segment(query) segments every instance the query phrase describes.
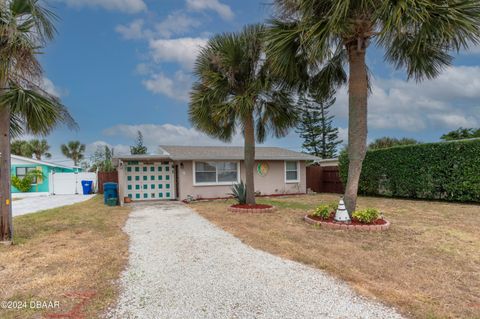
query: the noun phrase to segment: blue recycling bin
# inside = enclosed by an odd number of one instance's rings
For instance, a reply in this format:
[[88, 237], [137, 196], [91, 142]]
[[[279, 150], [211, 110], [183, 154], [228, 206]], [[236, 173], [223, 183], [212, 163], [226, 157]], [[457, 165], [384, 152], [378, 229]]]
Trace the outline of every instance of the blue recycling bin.
[[104, 204], [108, 204], [109, 199], [118, 199], [118, 184], [116, 183], [109, 182], [103, 184], [104, 192]]
[[87, 195], [92, 193], [93, 183], [93, 181], [82, 180], [81, 182], [83, 191], [83, 195]]

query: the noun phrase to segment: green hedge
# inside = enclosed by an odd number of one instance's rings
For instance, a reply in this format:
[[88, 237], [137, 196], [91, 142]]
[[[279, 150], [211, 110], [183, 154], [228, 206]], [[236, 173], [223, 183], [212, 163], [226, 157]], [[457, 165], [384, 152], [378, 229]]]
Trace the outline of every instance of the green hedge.
[[[359, 187], [359, 193], [366, 195], [379, 195], [397, 197], [425, 199], [438, 199], [451, 201], [474, 202], [480, 202], [480, 139], [402, 146], [368, 151], [364, 162]], [[346, 183], [348, 168], [348, 158], [346, 152], [342, 152], [339, 159], [340, 163], [340, 174], [342, 181]]]

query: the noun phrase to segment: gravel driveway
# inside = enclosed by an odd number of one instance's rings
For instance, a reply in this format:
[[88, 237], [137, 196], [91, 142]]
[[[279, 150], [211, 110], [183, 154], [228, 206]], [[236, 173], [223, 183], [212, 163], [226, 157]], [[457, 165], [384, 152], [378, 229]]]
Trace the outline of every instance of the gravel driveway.
[[131, 238], [129, 263], [120, 280], [122, 292], [116, 307], [107, 314], [107, 318], [190, 318], [306, 318], [402, 318], [395, 310], [358, 296], [345, 284], [318, 270], [249, 247], [236, 238], [215, 226], [184, 205], [176, 203], [136, 204], [124, 229]]
[[12, 215], [17, 216], [41, 211], [58, 207], [74, 204], [80, 202], [85, 201], [91, 198], [96, 195], [52, 195], [48, 196], [26, 197], [12, 202]]

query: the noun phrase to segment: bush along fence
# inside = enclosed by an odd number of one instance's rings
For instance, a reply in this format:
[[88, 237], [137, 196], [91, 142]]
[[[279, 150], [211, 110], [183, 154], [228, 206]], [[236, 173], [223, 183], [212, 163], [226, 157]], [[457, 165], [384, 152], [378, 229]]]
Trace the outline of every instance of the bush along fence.
[[[480, 202], [480, 139], [467, 140], [393, 147], [385, 149], [368, 151], [364, 162], [359, 187], [359, 194], [411, 198], [471, 202]], [[346, 152], [342, 152], [339, 159], [340, 174], [342, 181], [346, 183], [348, 168], [348, 158]]]

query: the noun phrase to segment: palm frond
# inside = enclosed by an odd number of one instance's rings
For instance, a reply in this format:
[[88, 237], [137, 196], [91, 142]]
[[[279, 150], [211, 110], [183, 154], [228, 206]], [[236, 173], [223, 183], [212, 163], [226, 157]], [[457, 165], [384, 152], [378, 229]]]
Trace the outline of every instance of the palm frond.
[[77, 128], [78, 126], [66, 108], [57, 98], [40, 91], [31, 89], [25, 89], [19, 86], [13, 84], [0, 95], [0, 104], [4, 107], [10, 107], [14, 135], [25, 133], [31, 133], [35, 135], [47, 135], [53, 129], [59, 125], [64, 124], [73, 129]]

